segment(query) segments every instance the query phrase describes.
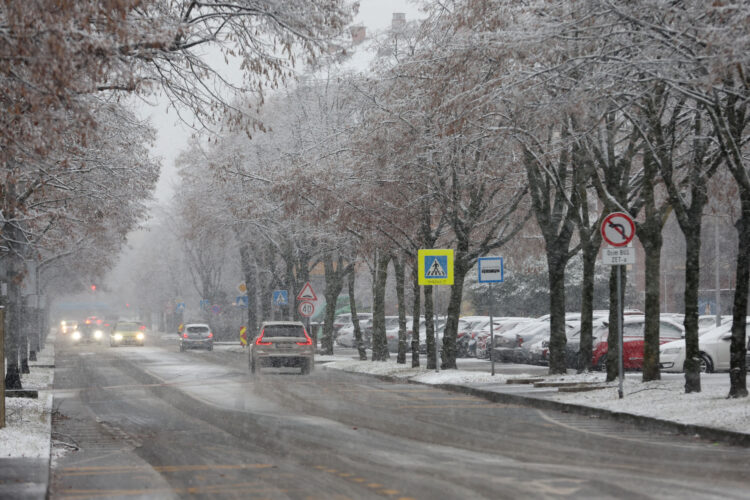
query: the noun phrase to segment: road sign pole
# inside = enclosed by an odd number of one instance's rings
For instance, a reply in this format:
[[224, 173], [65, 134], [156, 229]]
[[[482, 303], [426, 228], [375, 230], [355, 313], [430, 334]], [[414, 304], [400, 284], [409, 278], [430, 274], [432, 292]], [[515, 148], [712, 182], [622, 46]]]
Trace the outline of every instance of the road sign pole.
[[439, 372], [439, 368], [440, 362], [438, 355], [438, 335], [439, 307], [439, 303], [438, 286], [434, 284], [433, 288], [434, 306], [435, 321], [434, 332], [434, 349], [436, 361], [435, 370], [437, 372]]
[[616, 278], [618, 310], [617, 311], [617, 319], [618, 341], [619, 348], [618, 361], [619, 382], [618, 395], [621, 400], [624, 397], [623, 390], [624, 369], [623, 364], [623, 332], [622, 334], [623, 299], [621, 291], [621, 275], [623, 266], [618, 264], [617, 269]]
[[490, 348], [491, 370], [491, 375], [494, 376], [495, 374], [495, 363], [494, 354], [495, 342], [494, 331], [493, 322], [494, 324], [493, 312], [494, 302], [492, 292], [492, 283], [489, 283], [490, 306], [489, 310], [490, 324], [490, 333], [491, 337]]

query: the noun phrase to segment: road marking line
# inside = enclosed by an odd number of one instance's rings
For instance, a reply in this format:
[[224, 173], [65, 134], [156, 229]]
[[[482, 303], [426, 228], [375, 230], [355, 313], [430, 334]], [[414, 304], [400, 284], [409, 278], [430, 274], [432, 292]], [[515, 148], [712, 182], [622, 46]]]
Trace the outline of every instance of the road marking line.
[[69, 467], [59, 469], [59, 473], [65, 476], [77, 476], [92, 475], [113, 474], [138, 473], [147, 470], [152, 470], [158, 472], [187, 472], [198, 471], [221, 470], [237, 470], [260, 469], [267, 469], [275, 466], [271, 464], [234, 464], [232, 465], [198, 465], [164, 466], [101, 466]]

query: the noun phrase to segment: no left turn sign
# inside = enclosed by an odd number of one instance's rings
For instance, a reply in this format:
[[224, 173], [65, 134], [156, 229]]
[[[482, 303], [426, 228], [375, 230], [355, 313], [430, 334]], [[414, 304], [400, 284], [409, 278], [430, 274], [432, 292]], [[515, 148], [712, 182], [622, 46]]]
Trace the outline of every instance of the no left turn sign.
[[601, 227], [601, 233], [603, 238], [606, 243], [614, 247], [623, 247], [628, 245], [633, 239], [635, 235], [635, 225], [632, 218], [627, 213], [617, 212], [608, 215], [604, 220]]

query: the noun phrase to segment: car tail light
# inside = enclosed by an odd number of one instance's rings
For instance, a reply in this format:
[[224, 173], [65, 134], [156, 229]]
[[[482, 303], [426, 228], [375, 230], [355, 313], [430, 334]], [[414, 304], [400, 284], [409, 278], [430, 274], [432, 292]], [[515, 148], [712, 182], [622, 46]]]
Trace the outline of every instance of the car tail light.
[[208, 336], [209, 340], [211, 338], [213, 338], [213, 333], [211, 332], [209, 332]]
[[97, 319], [96, 321], [97, 325], [101, 325], [102, 324], [102, 320], [101, 319]]
[[523, 341], [522, 337], [518, 336], [517, 337], [517, 346], [520, 347], [522, 346], [523, 342]]
[[263, 341], [264, 330], [262, 330], [260, 335], [258, 337], [255, 342], [256, 345], [266, 345], [264, 346], [272, 345], [272, 343], [270, 342], [263, 342], [262, 339]]
[[145, 325], [141, 325], [143, 326], [140, 326], [140, 330], [146, 330], [146, 326]]
[[312, 340], [304, 328], [303, 331], [304, 335], [305, 333], [306, 341], [302, 342], [297, 342], [297, 345], [312, 345]]
[[183, 338], [187, 339], [188, 338], [188, 334], [186, 333], [184, 333], [183, 336]]

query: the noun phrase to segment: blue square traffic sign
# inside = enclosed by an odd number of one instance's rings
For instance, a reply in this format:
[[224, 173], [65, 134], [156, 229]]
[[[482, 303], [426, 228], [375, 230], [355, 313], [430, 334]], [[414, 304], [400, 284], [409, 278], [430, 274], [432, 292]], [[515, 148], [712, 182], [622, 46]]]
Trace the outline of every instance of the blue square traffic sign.
[[273, 305], [278, 306], [284, 306], [288, 305], [288, 290], [275, 290], [273, 293]]

